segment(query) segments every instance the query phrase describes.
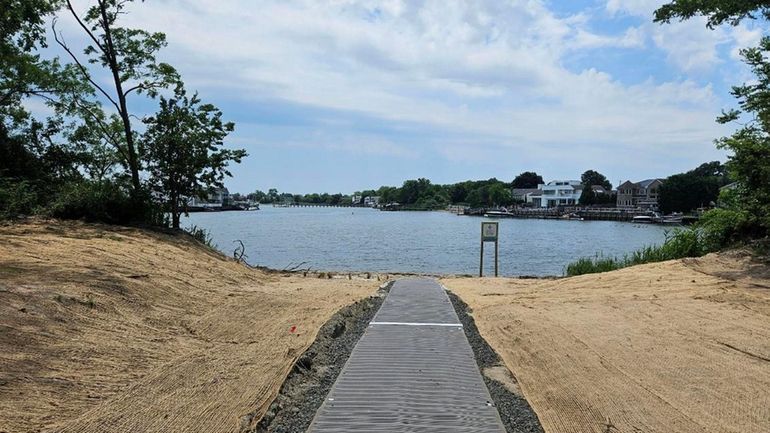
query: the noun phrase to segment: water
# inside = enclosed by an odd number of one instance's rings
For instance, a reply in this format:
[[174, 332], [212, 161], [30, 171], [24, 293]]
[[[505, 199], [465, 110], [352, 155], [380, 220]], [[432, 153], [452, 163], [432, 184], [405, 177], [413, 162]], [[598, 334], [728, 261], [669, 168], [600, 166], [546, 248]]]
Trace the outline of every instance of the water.
[[[236, 247], [235, 240], [243, 241], [249, 263], [281, 270], [305, 262], [301, 267], [327, 271], [358, 271], [445, 274], [478, 274], [481, 222], [487, 219], [459, 216], [444, 212], [384, 212], [363, 208], [275, 208], [265, 204], [261, 211], [196, 213], [182, 220], [182, 226], [196, 225], [208, 229], [217, 247], [229, 256]], [[667, 227], [618, 222], [523, 219], [500, 219], [500, 274], [508, 276], [527, 275], [562, 275], [567, 264], [578, 258], [597, 254], [622, 256], [646, 245], [663, 243]], [[485, 246], [485, 275], [493, 275], [493, 242]]]

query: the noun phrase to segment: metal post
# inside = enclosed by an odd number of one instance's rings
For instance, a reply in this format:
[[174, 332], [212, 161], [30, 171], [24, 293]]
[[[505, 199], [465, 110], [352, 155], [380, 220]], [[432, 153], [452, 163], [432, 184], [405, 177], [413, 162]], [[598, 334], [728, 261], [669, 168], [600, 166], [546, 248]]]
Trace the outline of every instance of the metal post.
[[483, 237], [481, 241], [480, 254], [480, 260], [479, 277], [483, 277], [483, 266], [484, 248], [484, 244]]
[[495, 244], [495, 277], [498, 277], [498, 242], [496, 239]]

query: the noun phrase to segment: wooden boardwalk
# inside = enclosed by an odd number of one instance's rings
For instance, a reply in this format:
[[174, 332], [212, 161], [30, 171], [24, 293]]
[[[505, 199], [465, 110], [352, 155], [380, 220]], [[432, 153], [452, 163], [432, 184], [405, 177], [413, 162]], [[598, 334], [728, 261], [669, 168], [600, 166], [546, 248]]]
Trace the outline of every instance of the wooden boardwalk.
[[432, 279], [408, 279], [396, 281], [381, 308], [356, 346], [329, 394], [318, 411], [308, 431], [316, 433], [371, 432], [411, 432], [504, 433], [505, 431], [478, 369], [473, 352], [466, 338], [461, 324], [442, 286]]

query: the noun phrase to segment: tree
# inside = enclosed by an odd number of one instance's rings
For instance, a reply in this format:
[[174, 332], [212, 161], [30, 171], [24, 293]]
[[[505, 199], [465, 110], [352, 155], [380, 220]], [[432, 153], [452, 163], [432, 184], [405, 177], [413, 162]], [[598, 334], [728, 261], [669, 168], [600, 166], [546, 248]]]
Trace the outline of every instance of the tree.
[[45, 47], [45, 19], [58, 8], [59, 1], [51, 0], [0, 0], [0, 36], [0, 108], [0, 115], [7, 129], [14, 123], [25, 120], [28, 116], [21, 103], [23, 98], [35, 94], [45, 94], [49, 92], [49, 87], [56, 83], [52, 72], [58, 69], [58, 62], [41, 60], [39, 55], [35, 54], [35, 50], [40, 47]]
[[686, 20], [698, 15], [707, 16], [707, 26], [712, 29], [724, 23], [736, 26], [745, 18], [753, 19], [757, 18], [758, 14], [766, 19], [770, 19], [770, 1], [764, 0], [676, 0], [664, 5], [655, 11], [654, 22], [668, 23], [673, 19]]
[[149, 182], [152, 191], [164, 198], [172, 218], [172, 228], [179, 228], [180, 214], [186, 211], [186, 200], [190, 197], [204, 198], [207, 190], [213, 187], [222, 187], [224, 177], [232, 175], [227, 168], [231, 162], [239, 163], [248, 154], [242, 149], [233, 150], [223, 148], [223, 140], [234, 128], [234, 124], [222, 122], [222, 112], [210, 104], [203, 104], [196, 94], [189, 98], [183, 88], [178, 88], [174, 98], [161, 97], [159, 112], [153, 116], [144, 120], [147, 127], [143, 143], [145, 150], [144, 156], [147, 169], [151, 175]]
[[581, 182], [584, 186], [586, 185], [591, 186], [595, 185], [599, 185], [603, 187], [608, 191], [612, 190], [612, 186], [605, 176], [598, 172], [594, 170], [588, 170], [581, 175]]
[[[83, 62], [66, 43], [62, 34], [56, 30], [56, 20], [53, 25], [53, 36], [58, 45], [65, 50], [74, 62], [84, 81], [90, 83], [94, 92], [106, 101], [117, 114], [106, 116], [100, 103], [79, 92], [68, 93], [58, 104], [58, 108], [88, 119], [102, 133], [104, 140], [116, 149], [129, 171], [131, 177], [132, 195], [135, 199], [139, 197], [141, 186], [139, 174], [141, 170], [141, 158], [136, 145], [136, 135], [131, 123], [131, 114], [128, 107], [128, 97], [132, 94], [146, 94], [153, 98], [157, 96], [160, 89], [180, 84], [179, 76], [174, 68], [167, 64], [157, 62], [155, 57], [157, 52], [167, 44], [163, 33], [152, 33], [139, 29], [124, 28], [118, 25], [118, 18], [127, 13], [126, 8], [134, 0], [99, 0], [81, 17], [75, 10], [71, 1], [67, 0], [65, 6], [90, 41], [83, 52], [87, 60]], [[102, 86], [89, 69], [88, 64], [102, 66], [111, 76], [111, 89]], [[115, 133], [115, 124], [120, 125], [119, 135]]]
[[[750, 236], [763, 236], [770, 232], [770, 60], [770, 38], [764, 36], [758, 47], [741, 49], [740, 55], [756, 77], [753, 82], [733, 87], [732, 94], [738, 101], [740, 109], [726, 112], [716, 120], [721, 123], [742, 122], [740, 128], [732, 135], [717, 140], [717, 147], [731, 151], [727, 164], [731, 176], [738, 182], [737, 199], [732, 201], [737, 207], [736, 212], [749, 216]], [[685, 20], [697, 15], [707, 16], [709, 29], [725, 23], [735, 26], [745, 19], [770, 18], [770, 1], [750, 0], [674, 0], [655, 11], [655, 22], [667, 23], [674, 19]]]
[[488, 187], [488, 194], [489, 204], [493, 206], [506, 206], [512, 203], [512, 199], [511, 190], [502, 184], [496, 184]]
[[664, 213], [675, 212], [687, 212], [700, 207], [710, 206], [718, 200], [720, 187], [725, 185], [728, 181], [725, 175], [725, 166], [716, 160], [715, 162], [706, 163], [688, 172], [672, 175], [664, 181], [659, 190], [659, 207]]
[[544, 184], [543, 177], [534, 172], [527, 171], [520, 174], [513, 180], [512, 184], [512, 188], [531, 189], [537, 188], [539, 184]]

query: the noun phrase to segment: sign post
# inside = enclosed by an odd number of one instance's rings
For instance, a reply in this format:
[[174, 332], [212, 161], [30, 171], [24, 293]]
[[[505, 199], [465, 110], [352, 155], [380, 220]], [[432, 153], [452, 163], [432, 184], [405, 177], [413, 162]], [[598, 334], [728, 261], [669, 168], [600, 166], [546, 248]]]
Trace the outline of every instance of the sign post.
[[479, 277], [483, 277], [484, 246], [485, 242], [494, 242], [495, 246], [495, 277], [498, 277], [498, 222], [481, 222], [481, 237], [480, 260]]

